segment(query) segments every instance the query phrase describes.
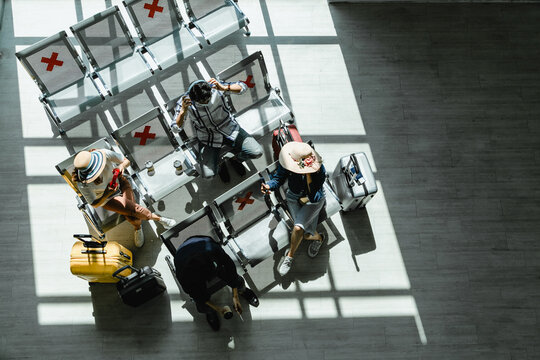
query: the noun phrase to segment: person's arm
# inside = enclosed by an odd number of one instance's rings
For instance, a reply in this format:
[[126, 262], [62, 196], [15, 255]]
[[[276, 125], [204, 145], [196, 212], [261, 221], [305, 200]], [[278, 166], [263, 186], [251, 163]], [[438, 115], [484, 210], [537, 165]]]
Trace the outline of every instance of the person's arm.
[[247, 85], [243, 82], [239, 81], [235, 82], [221, 82], [213, 78], [211, 78], [208, 82], [213, 85], [214, 85], [216, 89], [220, 91], [233, 93], [236, 94], [240, 94], [246, 91], [247, 89]]
[[233, 288], [233, 305], [235, 310], [240, 314], [242, 314], [242, 308], [239, 297], [238, 288]]
[[190, 98], [186, 95], [184, 95], [181, 100], [181, 105], [175, 120], [176, 125], [180, 128], [183, 126], [188, 110], [189, 107], [192, 103]]
[[126, 167], [130, 166], [130, 161], [125, 157], [124, 157], [122, 162], [119, 164], [117, 168], [120, 170], [120, 175], [123, 175], [124, 171]]
[[242, 308], [238, 294], [239, 275], [236, 270], [236, 267], [230, 256], [226, 254], [224, 250], [219, 246], [212, 251], [212, 255], [215, 261], [218, 266], [217, 276], [223, 280], [226, 284], [232, 288], [233, 294], [233, 304], [236, 311], [240, 314], [242, 313]]
[[284, 183], [287, 179], [289, 175], [289, 172], [279, 164], [275, 172], [270, 176], [270, 180], [268, 182], [264, 183], [261, 184], [261, 190], [264, 194], [265, 193], [269, 191], [274, 191], [284, 184]]
[[230, 308], [227, 306], [222, 307], [215, 304], [210, 301], [206, 301], [205, 304], [214, 310], [219, 313], [223, 316], [225, 316], [225, 312], [226, 313], [230, 311]]

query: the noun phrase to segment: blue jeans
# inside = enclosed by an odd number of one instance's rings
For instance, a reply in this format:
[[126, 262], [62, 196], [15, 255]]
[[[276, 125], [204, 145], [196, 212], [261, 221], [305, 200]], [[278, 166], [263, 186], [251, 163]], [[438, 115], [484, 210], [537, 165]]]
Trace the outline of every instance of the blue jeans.
[[247, 133], [244, 129], [240, 128], [238, 135], [234, 141], [234, 142], [225, 140], [223, 148], [212, 147], [205, 145], [203, 145], [200, 151], [199, 160], [201, 164], [203, 178], [210, 178], [216, 175], [220, 161], [220, 155], [231, 151], [235, 156], [237, 160], [241, 162], [250, 159], [255, 159], [261, 157], [263, 153], [263, 150], [261, 146], [252, 136]]

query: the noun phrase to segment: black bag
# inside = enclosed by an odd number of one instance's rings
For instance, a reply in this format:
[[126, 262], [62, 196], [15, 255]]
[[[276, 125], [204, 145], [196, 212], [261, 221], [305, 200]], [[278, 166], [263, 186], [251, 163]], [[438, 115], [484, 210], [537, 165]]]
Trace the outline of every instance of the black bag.
[[[166, 286], [159, 272], [151, 267], [146, 266], [141, 269], [137, 269], [129, 265], [127, 265], [113, 273], [113, 276], [120, 279], [116, 286], [119, 294], [125, 304], [136, 307], [146, 302], [162, 293], [166, 290]], [[127, 268], [130, 268], [134, 271], [126, 277], [117, 275]]]

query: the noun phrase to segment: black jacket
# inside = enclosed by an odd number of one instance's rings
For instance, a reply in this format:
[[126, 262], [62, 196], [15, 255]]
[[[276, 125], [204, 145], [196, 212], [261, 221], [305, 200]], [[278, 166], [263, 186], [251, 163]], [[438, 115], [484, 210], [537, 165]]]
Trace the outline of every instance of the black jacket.
[[215, 242], [212, 238], [205, 236], [193, 236], [186, 240], [178, 249], [174, 259], [176, 271], [176, 275], [184, 291], [192, 297], [195, 302], [200, 303], [204, 303], [210, 299], [211, 293], [207, 290], [206, 282], [216, 277], [220, 278], [228, 285], [232, 287], [238, 287], [238, 285], [243, 283], [241, 279], [237, 274], [235, 265], [231, 258], [227, 255], [220, 245]]

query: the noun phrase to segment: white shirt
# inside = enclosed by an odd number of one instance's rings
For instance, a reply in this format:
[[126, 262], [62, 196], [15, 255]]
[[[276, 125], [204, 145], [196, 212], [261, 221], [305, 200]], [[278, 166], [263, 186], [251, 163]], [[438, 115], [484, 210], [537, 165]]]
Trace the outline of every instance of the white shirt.
[[[240, 127], [226, 102], [226, 98], [221, 91], [212, 88], [210, 101], [206, 104], [202, 104], [193, 102], [188, 111], [189, 118], [191, 119], [197, 138], [204, 144], [213, 147], [222, 147], [224, 139], [228, 139], [232, 142], [236, 139]], [[174, 120], [170, 127], [178, 133], [179, 129], [175, 121], [182, 107], [182, 96], [176, 104], [175, 111]], [[223, 85], [236, 84], [240, 85], [242, 89], [239, 93], [232, 93], [238, 95], [244, 93], [247, 89], [247, 85], [240, 81], [228, 83], [222, 82]]]

